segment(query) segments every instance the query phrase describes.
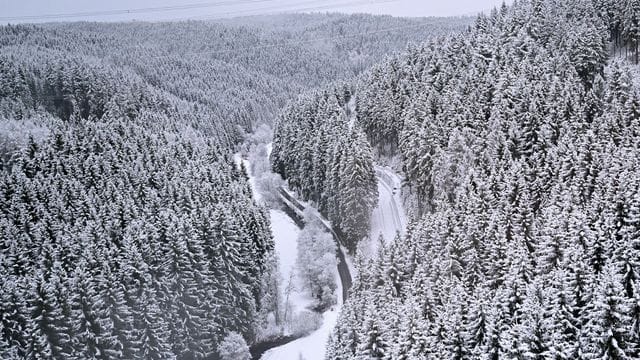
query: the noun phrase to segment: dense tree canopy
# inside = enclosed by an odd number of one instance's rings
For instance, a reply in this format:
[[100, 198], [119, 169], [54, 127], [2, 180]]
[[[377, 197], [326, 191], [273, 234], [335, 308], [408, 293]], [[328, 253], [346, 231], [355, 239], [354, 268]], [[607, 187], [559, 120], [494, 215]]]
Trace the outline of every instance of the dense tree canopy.
[[400, 155], [407, 181], [404, 191], [411, 204], [414, 219], [405, 238], [381, 249], [376, 260], [362, 260], [353, 290], [330, 341], [327, 359], [463, 359], [467, 358], [570, 359], [630, 359], [640, 357], [640, 334], [638, 330], [638, 279], [640, 223], [638, 217], [640, 122], [638, 90], [623, 59], [610, 58], [609, 39], [621, 46], [633, 46], [633, 1], [549, 0], [521, 0], [480, 17], [468, 31], [409, 48], [407, 52], [374, 67], [358, 80], [354, 92], [357, 103], [357, 120], [380, 155]]
[[327, 90], [301, 96], [299, 100], [291, 104], [280, 114], [275, 128], [273, 149], [271, 159], [274, 170], [285, 178], [291, 188], [298, 191], [304, 200], [313, 201], [321, 213], [329, 219], [334, 229], [345, 237], [346, 245], [351, 253], [355, 252], [358, 243], [369, 231], [371, 213], [377, 202], [377, 185], [373, 165], [372, 150], [362, 130], [356, 120], [350, 88], [343, 86], [338, 86]]

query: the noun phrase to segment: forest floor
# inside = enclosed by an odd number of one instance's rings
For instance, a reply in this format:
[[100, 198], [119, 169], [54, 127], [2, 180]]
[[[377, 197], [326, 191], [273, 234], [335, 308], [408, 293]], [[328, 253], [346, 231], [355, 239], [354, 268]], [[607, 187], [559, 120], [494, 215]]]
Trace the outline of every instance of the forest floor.
[[[272, 232], [274, 237], [275, 249], [279, 259], [279, 265], [282, 281], [282, 295], [288, 310], [290, 318], [294, 318], [296, 314], [311, 307], [313, 301], [300, 284], [296, 275], [297, 241], [300, 229], [294, 220], [285, 211], [277, 209], [270, 209], [269, 212]], [[297, 360], [301, 357], [306, 360], [320, 360], [324, 359], [326, 343], [332, 330], [335, 326], [342, 302], [342, 282], [337, 269], [335, 273], [337, 285], [338, 305], [334, 306], [322, 314], [322, 326], [306, 336], [266, 351], [260, 358], [264, 360]], [[249, 174], [249, 182], [253, 192], [254, 199], [260, 202], [262, 198], [261, 194], [257, 191], [256, 180], [250, 171], [251, 163], [236, 153], [235, 160], [237, 164], [243, 163]], [[287, 287], [291, 288], [287, 299]], [[286, 329], [284, 335], [288, 335]]]
[[[295, 268], [297, 256], [297, 239], [301, 230], [295, 222], [285, 211], [278, 209], [270, 209], [269, 212], [271, 228], [274, 239], [275, 250], [278, 257], [282, 283], [282, 297], [284, 300], [284, 306], [287, 307], [288, 318], [292, 318], [301, 311], [307, 309], [312, 305], [313, 301], [304, 289], [299, 280], [295, 274]], [[254, 199], [260, 203], [263, 197], [257, 189], [256, 181], [255, 177], [251, 174], [251, 163], [236, 153], [235, 160], [236, 163], [242, 162], [249, 175], [249, 181], [253, 194]], [[285, 328], [285, 335], [290, 335]]]
[[[342, 292], [342, 285], [340, 277], [335, 271], [337, 287], [338, 305], [333, 307], [322, 314], [323, 321], [321, 327], [306, 336], [283, 345], [269, 350], [262, 355], [261, 360], [297, 360], [301, 357], [306, 360], [323, 360], [327, 341], [333, 328], [335, 327], [342, 302], [341, 296]], [[271, 210], [272, 229], [276, 246], [276, 251], [280, 259], [280, 268], [285, 280], [285, 287], [289, 279], [295, 282], [295, 260], [297, 256], [297, 235], [300, 230], [295, 224], [293, 220], [280, 210]], [[295, 287], [289, 300], [292, 312], [304, 310], [311, 302], [303, 291]]]
[[[261, 358], [263, 360], [296, 360], [300, 359], [309, 360], [324, 360], [326, 344], [330, 335], [337, 322], [337, 318], [347, 293], [346, 289], [350, 288], [352, 279], [350, 269], [345, 258], [345, 250], [341, 247], [337, 254], [338, 258], [338, 266], [333, 274], [336, 278], [337, 290], [336, 288], [337, 304], [322, 314], [323, 320], [321, 327], [307, 336], [267, 351]], [[305, 208], [310, 206], [309, 204], [299, 201], [289, 192], [283, 190], [284, 201], [290, 203], [289, 207], [298, 211], [300, 207]], [[332, 230], [329, 222], [318, 215], [318, 218], [331, 233], [338, 244], [340, 243], [339, 239], [336, 234]], [[275, 238], [276, 227], [272, 223]], [[297, 212], [295, 216], [302, 216], [301, 212]]]

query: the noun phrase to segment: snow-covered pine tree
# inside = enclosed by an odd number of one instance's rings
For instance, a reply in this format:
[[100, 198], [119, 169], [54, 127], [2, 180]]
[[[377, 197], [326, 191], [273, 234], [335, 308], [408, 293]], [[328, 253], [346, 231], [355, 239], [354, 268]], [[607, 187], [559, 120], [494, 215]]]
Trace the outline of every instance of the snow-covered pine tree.
[[378, 194], [377, 187], [377, 181], [373, 167], [373, 160], [370, 147], [361, 131], [355, 125], [351, 130], [350, 134], [345, 143], [346, 147], [341, 158], [339, 190], [337, 194], [341, 211], [340, 231], [345, 235], [346, 245], [350, 252], [354, 253], [360, 240], [369, 232], [370, 216], [377, 203]]

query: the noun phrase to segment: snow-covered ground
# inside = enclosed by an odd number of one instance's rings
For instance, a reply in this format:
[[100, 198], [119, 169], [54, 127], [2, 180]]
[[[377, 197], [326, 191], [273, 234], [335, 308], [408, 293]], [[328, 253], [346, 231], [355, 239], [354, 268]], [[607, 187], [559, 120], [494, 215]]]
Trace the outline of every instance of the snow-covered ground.
[[[303, 290], [299, 280], [295, 275], [295, 265], [297, 257], [297, 240], [300, 230], [295, 223], [283, 210], [272, 209], [269, 211], [272, 233], [274, 237], [275, 249], [278, 256], [282, 282], [281, 284], [282, 298], [287, 300], [285, 289], [290, 285], [292, 289], [285, 305], [291, 307], [290, 315], [292, 316], [312, 305], [312, 300]], [[242, 163], [249, 173], [249, 181], [254, 198], [258, 202], [262, 201], [262, 196], [257, 190], [255, 177], [251, 173], [251, 164], [249, 160], [242, 158], [240, 154], [236, 154], [233, 159], [238, 167]]]
[[405, 233], [407, 221], [406, 214], [402, 206], [400, 192], [402, 179], [393, 170], [387, 167], [376, 166], [375, 169], [378, 182], [378, 186], [379, 198], [377, 207], [374, 210], [371, 217], [371, 224], [370, 237], [366, 244], [364, 244], [359, 248], [366, 253], [364, 255], [372, 256], [376, 254], [379, 236], [382, 235], [385, 243], [392, 242], [398, 232], [402, 235]]
[[[293, 287], [288, 300], [293, 315], [307, 308], [313, 302], [299, 284], [299, 280], [295, 275], [295, 266], [297, 255], [297, 240], [300, 230], [294, 222], [287, 214], [280, 210], [273, 209], [269, 210], [272, 232], [274, 237], [275, 249], [279, 259], [282, 278], [282, 285], [283, 299], [286, 299], [285, 290], [291, 278], [293, 282]], [[268, 351], [260, 358], [264, 360], [299, 360], [301, 355], [304, 360], [324, 360], [326, 344], [335, 325], [340, 311], [340, 304], [323, 313], [323, 322], [321, 327], [307, 336]], [[252, 188], [254, 198], [259, 202], [262, 198], [256, 189], [254, 177], [249, 173], [249, 182]], [[241, 162], [249, 172], [251, 168], [250, 163], [247, 159], [243, 159], [240, 154], [236, 154], [234, 160], [239, 167]], [[336, 282], [338, 286], [336, 293], [338, 297], [338, 304], [342, 303], [342, 285], [337, 271], [335, 271]], [[269, 143], [268, 152], [270, 153], [271, 147]]]
[[[279, 259], [279, 265], [282, 278], [282, 284], [283, 290], [288, 284], [289, 280], [294, 273], [297, 254], [297, 240], [300, 230], [290, 217], [284, 211], [271, 209], [270, 214], [271, 226], [274, 237], [275, 249]], [[309, 301], [302, 301], [303, 296], [297, 291], [300, 286], [295, 283], [295, 289], [291, 292], [290, 300], [295, 308], [305, 307]], [[294, 281], [296, 280], [294, 275]]]
[[280, 210], [270, 210], [270, 217], [273, 235], [274, 235], [275, 249], [278, 255], [280, 262], [280, 269], [283, 279], [289, 279], [290, 275], [293, 271], [295, 266], [295, 262], [297, 255], [297, 244], [296, 240], [300, 232], [300, 230], [290, 217]]
[[[298, 360], [302, 357], [305, 360], [324, 360], [325, 356], [326, 346], [330, 335], [337, 322], [338, 314], [340, 313], [341, 305], [339, 305], [323, 313], [323, 322], [321, 327], [307, 336], [296, 340], [279, 347], [271, 349], [262, 355], [261, 360]], [[340, 279], [336, 271], [336, 281], [338, 285], [337, 293], [339, 298], [338, 305], [343, 303], [341, 297], [342, 291]]]

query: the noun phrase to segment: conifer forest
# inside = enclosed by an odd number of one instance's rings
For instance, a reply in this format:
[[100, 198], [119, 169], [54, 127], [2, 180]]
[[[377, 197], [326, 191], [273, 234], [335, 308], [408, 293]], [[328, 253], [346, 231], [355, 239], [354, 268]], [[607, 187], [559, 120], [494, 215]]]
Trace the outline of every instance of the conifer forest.
[[[0, 359], [353, 360], [474, 359], [561, 360], [640, 360], [640, 0], [519, 0], [492, 3], [482, 12], [464, 8], [464, 0], [449, 1], [460, 16], [419, 16], [390, 16], [381, 11], [334, 12], [322, 1], [298, 2], [303, 10], [201, 20], [105, 21], [92, 17], [119, 14], [152, 14], [230, 5], [224, 2], [164, 6], [133, 0], [128, 10], [52, 12], [48, 15], [12, 15], [0, 3]], [[241, 3], [277, 4], [279, 0], [237, 0]], [[413, 0], [390, 0], [392, 8]], [[385, 7], [376, 0], [370, 8]]]

